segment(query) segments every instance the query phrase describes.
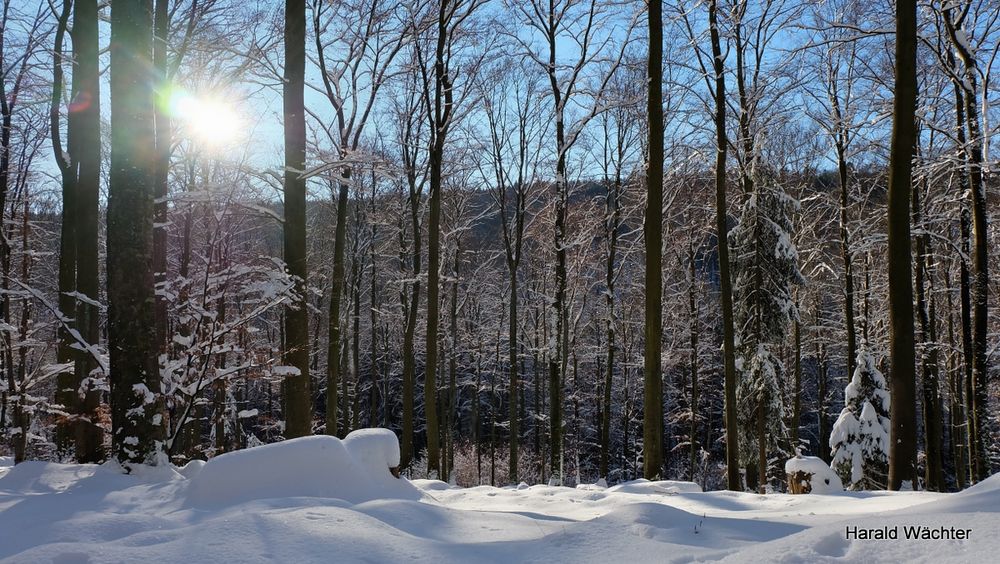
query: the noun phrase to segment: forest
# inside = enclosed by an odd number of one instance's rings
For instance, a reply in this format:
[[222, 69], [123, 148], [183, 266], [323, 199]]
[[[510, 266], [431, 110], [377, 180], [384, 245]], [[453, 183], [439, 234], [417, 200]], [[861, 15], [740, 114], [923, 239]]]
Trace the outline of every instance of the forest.
[[706, 490], [785, 491], [785, 461], [799, 454], [820, 457], [852, 489], [958, 491], [989, 477], [1000, 464], [1000, 360], [998, 183], [1000, 11], [992, 0], [666, 0], [283, 0], [2, 0], [0, 19], [0, 453], [25, 461], [174, 465], [307, 435], [345, 436], [353, 430], [382, 426], [397, 433], [403, 475], [471, 485], [618, 483], [638, 478], [694, 481]]

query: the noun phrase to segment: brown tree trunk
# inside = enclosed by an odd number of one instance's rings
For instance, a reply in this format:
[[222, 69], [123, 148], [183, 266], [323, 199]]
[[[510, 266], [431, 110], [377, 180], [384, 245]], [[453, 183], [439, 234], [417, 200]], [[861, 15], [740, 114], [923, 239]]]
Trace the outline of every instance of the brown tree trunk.
[[306, 27], [305, 0], [286, 0], [284, 31], [285, 55], [283, 93], [285, 155], [284, 188], [284, 258], [288, 273], [295, 278], [295, 291], [297, 298], [285, 308], [284, 324], [285, 342], [283, 357], [285, 364], [295, 368], [297, 373], [287, 375], [284, 380], [285, 404], [285, 438], [295, 438], [312, 434], [312, 400], [309, 367], [309, 342], [307, 296], [306, 214], [306, 183], [301, 175], [305, 168], [305, 149], [306, 141], [304, 95], [305, 51]]
[[910, 241], [910, 195], [912, 176], [912, 161], [916, 144], [916, 113], [917, 99], [916, 56], [917, 41], [916, 30], [916, 0], [897, 0], [896, 12], [895, 85], [892, 138], [890, 151], [888, 193], [888, 250], [891, 386], [891, 425], [889, 467], [889, 490], [899, 490], [905, 481], [916, 486], [916, 417], [913, 298]]
[[715, 79], [715, 120], [717, 144], [716, 177], [716, 231], [720, 270], [723, 325], [725, 416], [727, 476], [727, 488], [735, 492], [742, 488], [740, 482], [736, 403], [735, 335], [733, 313], [732, 284], [730, 274], [726, 196], [726, 161], [728, 146], [726, 131], [726, 103], [724, 65], [717, 14], [717, 0], [709, 0], [709, 18]]
[[[77, 264], [76, 291], [86, 299], [79, 299], [76, 314], [76, 327], [89, 346], [96, 347], [100, 340], [99, 277], [99, 215], [101, 152], [100, 88], [98, 13], [97, 0], [75, 0], [74, 5], [74, 22], [73, 33], [75, 68], [73, 81], [74, 99], [78, 101], [73, 131], [69, 134], [69, 147], [72, 158], [78, 163], [75, 201], [76, 215], [75, 227]], [[75, 371], [82, 402], [79, 412], [80, 418], [75, 435], [77, 460], [82, 463], [102, 461], [105, 456], [103, 443], [104, 431], [97, 420], [102, 394], [97, 379], [91, 376], [98, 365], [94, 354], [88, 351], [77, 354]]]
[[339, 184], [337, 202], [337, 221], [335, 236], [330, 303], [329, 310], [326, 410], [326, 434], [333, 436], [344, 436], [338, 433], [339, 425], [338, 410], [339, 406], [338, 387], [341, 377], [340, 373], [341, 359], [341, 330], [340, 309], [345, 277], [344, 257], [345, 253], [348, 194], [348, 181], [350, 177], [350, 170], [346, 169], [342, 172], [344, 181]]
[[644, 290], [645, 294], [644, 387], [643, 444], [644, 477], [651, 480], [659, 478], [663, 470], [662, 370], [661, 363], [662, 317], [662, 249], [663, 151], [662, 66], [662, 2], [648, 2], [649, 48], [647, 74], [648, 157], [646, 167], [647, 198], [644, 222], [645, 268]]
[[698, 443], [697, 439], [699, 404], [699, 365], [698, 348], [700, 329], [699, 311], [696, 294], [696, 268], [694, 248], [689, 241], [688, 259], [690, 272], [689, 304], [690, 360], [691, 369], [690, 424], [689, 440], [690, 444], [690, 471], [689, 480], [695, 481], [697, 465]]
[[[75, 205], [76, 183], [76, 170], [62, 145], [60, 124], [63, 86], [63, 39], [69, 24], [72, 2], [64, 1], [62, 11], [58, 16], [53, 51], [53, 81], [49, 123], [54, 156], [61, 175], [62, 201], [62, 213], [58, 273], [58, 307], [63, 319], [58, 326], [57, 362], [62, 363], [72, 363], [76, 356], [72, 347], [75, 342], [71, 332], [75, 328], [76, 301], [72, 293], [76, 290], [76, 241], [75, 234], [76, 212]], [[75, 369], [61, 371], [57, 378], [56, 402], [63, 406], [68, 415], [58, 421], [56, 432], [56, 447], [59, 454], [63, 457], [74, 448], [75, 430], [79, 423], [77, 419], [81, 403]], [[74, 117], [72, 113], [68, 117], [68, 134], [73, 128]]]
[[154, 117], [152, 85], [145, 77], [151, 65], [152, 33], [152, 7], [149, 1], [114, 0], [111, 10], [111, 105], [112, 146], [107, 218], [107, 262], [109, 319], [108, 326], [113, 434], [112, 441], [116, 457], [123, 463], [153, 463], [164, 429], [156, 420], [160, 413], [160, 383], [155, 335], [154, 306], [155, 299], [152, 261], [154, 142]]
[[[169, 96], [167, 61], [167, 48], [170, 27], [168, 5], [168, 0], [155, 0], [153, 55], [153, 63], [158, 84], [157, 104], [155, 106], [155, 137], [156, 147], [154, 181], [154, 207], [153, 258], [154, 280], [157, 289], [163, 289], [166, 283], [167, 269], [167, 261], [168, 207], [166, 199], [168, 194], [168, 177], [171, 149], [171, 119], [166, 110]], [[156, 332], [159, 354], [164, 356], [168, 351], [170, 339], [168, 335], [168, 313], [166, 296], [157, 291], [155, 307]]]
[[944, 487], [942, 468], [942, 449], [941, 402], [938, 389], [937, 343], [934, 338], [935, 334], [933, 312], [928, 310], [928, 295], [932, 295], [932, 290], [926, 287], [932, 280], [927, 268], [932, 251], [930, 247], [930, 238], [923, 223], [920, 193], [920, 183], [915, 183], [912, 192], [913, 224], [923, 231], [916, 239], [916, 250], [917, 254], [915, 274], [916, 296], [916, 305], [920, 326], [920, 341], [922, 345], [921, 363], [923, 415], [925, 450], [925, 488], [931, 491], [943, 491]]

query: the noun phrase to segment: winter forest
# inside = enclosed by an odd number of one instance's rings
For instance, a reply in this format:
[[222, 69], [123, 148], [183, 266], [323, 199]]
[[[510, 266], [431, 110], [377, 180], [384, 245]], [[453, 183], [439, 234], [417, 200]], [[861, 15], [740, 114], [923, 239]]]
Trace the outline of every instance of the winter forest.
[[3, 0], [0, 17], [0, 371], [0, 453], [21, 461], [169, 466], [310, 435], [343, 437], [360, 428], [387, 427], [398, 437], [401, 475], [463, 486], [618, 484], [639, 479], [692, 481], [705, 490], [774, 493], [789, 490], [786, 460], [820, 458], [849, 490], [960, 491], [989, 477], [1000, 464], [1000, 329], [996, 215], [1000, 116], [1000, 10], [992, 0], [671, 0], [663, 3], [620, 0]]

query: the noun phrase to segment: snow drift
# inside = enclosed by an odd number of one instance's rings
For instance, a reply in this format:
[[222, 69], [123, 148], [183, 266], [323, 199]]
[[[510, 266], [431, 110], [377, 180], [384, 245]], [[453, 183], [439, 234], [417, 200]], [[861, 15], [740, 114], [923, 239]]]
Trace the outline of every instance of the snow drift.
[[309, 436], [224, 454], [210, 460], [190, 478], [186, 504], [200, 507], [233, 505], [258, 499], [300, 497], [333, 498], [355, 503], [385, 498], [415, 500], [422, 498], [422, 493], [406, 480], [393, 477], [389, 469], [399, 464], [399, 447], [395, 435], [387, 429], [363, 429], [350, 434], [342, 441], [332, 436]]

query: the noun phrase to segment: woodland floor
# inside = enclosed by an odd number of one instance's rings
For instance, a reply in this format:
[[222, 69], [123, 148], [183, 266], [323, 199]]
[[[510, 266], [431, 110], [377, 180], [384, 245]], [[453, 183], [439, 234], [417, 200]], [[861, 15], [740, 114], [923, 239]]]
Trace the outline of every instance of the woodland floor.
[[[575, 488], [541, 486], [460, 488], [429, 480], [370, 480], [361, 464], [330, 471], [331, 457], [344, 456], [341, 447], [316, 458], [313, 467], [301, 468], [302, 460], [326, 439], [291, 441], [229, 457], [228, 466], [140, 467], [127, 476], [115, 465], [70, 465], [36, 462], [0, 468], [0, 561], [33, 563], [196, 562], [433, 562], [589, 562], [612, 563], [721, 561], [755, 562], [991, 562], [1000, 554], [1000, 474], [958, 495], [921, 492], [873, 492], [826, 495], [801, 495], [704, 492], [690, 482], [631, 482], [609, 488], [585, 485]], [[972, 529], [968, 540], [904, 540], [905, 526]], [[898, 529], [899, 540], [848, 540], [846, 527]]]

